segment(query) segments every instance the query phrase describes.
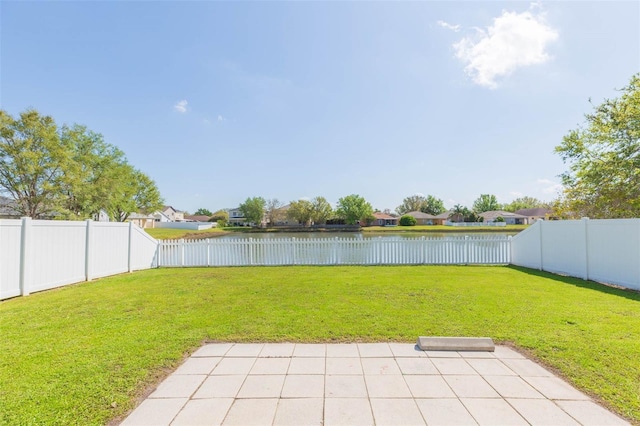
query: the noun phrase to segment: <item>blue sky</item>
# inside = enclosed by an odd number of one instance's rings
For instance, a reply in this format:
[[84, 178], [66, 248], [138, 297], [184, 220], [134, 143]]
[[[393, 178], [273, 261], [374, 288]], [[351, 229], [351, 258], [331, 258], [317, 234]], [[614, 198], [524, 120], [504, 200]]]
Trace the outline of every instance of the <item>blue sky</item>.
[[0, 107], [15, 116], [30, 106], [60, 123], [82, 123], [125, 152], [130, 162], [155, 180], [167, 204], [188, 211], [234, 207], [251, 195], [288, 201], [323, 195], [333, 204], [342, 196], [359, 193], [379, 209], [395, 209], [405, 197], [416, 193], [436, 195], [449, 207], [458, 203], [469, 206], [482, 193], [495, 194], [502, 203], [524, 194], [546, 200], [555, 199], [560, 175], [567, 168], [553, 151], [568, 131], [577, 127], [590, 110], [589, 97], [596, 104], [615, 95], [640, 68], [640, 2], [610, 2], [300, 2], [90, 2], [33, 2], [1, 1], [0, 6]]

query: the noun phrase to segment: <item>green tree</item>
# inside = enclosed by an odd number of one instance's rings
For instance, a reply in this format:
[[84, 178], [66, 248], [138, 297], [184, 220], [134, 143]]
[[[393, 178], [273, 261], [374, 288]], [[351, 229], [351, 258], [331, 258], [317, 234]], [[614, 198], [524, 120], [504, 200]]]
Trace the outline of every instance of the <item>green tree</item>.
[[449, 215], [448, 219], [453, 222], [461, 222], [465, 221], [465, 217], [469, 217], [468, 216], [470, 212], [468, 208], [459, 204], [456, 204]]
[[194, 215], [198, 215], [207, 216], [211, 217], [213, 214], [211, 211], [205, 208], [200, 208], [194, 212]]
[[396, 212], [401, 215], [403, 215], [409, 212], [416, 211], [422, 211], [422, 209], [426, 207], [427, 199], [422, 195], [417, 194], [404, 198], [402, 204], [396, 208]]
[[371, 218], [373, 213], [373, 209], [370, 203], [369, 203], [362, 197], [356, 194], [352, 194], [339, 199], [337, 205], [336, 214], [339, 218], [344, 219], [347, 224], [355, 224], [359, 221], [363, 222]]
[[503, 210], [510, 212], [514, 212], [518, 210], [524, 209], [541, 208], [551, 208], [551, 204], [537, 199], [533, 197], [525, 196], [517, 198], [510, 203], [502, 206]]
[[154, 181], [141, 171], [137, 170], [127, 163], [122, 163], [114, 170], [114, 174], [118, 176], [118, 180], [114, 181], [110, 196], [105, 202], [105, 209], [112, 220], [123, 222], [133, 213], [140, 212], [138, 213], [148, 214], [160, 209], [164, 203], [159, 191]]
[[122, 178], [117, 172], [127, 163], [123, 152], [111, 145], [104, 142], [103, 136], [79, 125], [72, 126], [63, 126], [60, 131], [60, 138], [63, 144], [69, 146], [72, 152], [72, 156], [66, 167], [66, 171], [62, 180], [63, 202], [59, 211], [61, 217], [69, 219], [84, 219], [96, 216], [101, 209], [107, 210], [114, 186], [122, 184]]
[[425, 202], [423, 206], [420, 211], [433, 215], [438, 215], [445, 212], [446, 209], [442, 200], [431, 195], [426, 195]]
[[407, 215], [403, 215], [400, 219], [399, 221], [399, 225], [402, 226], [415, 226], [417, 222], [415, 218], [412, 216]]
[[484, 212], [491, 211], [500, 210], [501, 206], [497, 201], [496, 196], [491, 194], [481, 194], [479, 198], [474, 201], [473, 206], [473, 211], [478, 214]]
[[219, 210], [215, 212], [214, 212], [209, 220], [209, 221], [213, 222], [217, 222], [217, 223], [219, 227], [223, 227], [227, 224], [229, 219], [229, 215], [228, 211], [224, 210]]
[[306, 200], [302, 200], [294, 201], [290, 202], [289, 207], [287, 214], [289, 218], [298, 222], [306, 226], [310, 225], [313, 215], [313, 205], [311, 201]]
[[251, 198], [247, 198], [244, 203], [240, 204], [239, 209], [245, 218], [247, 222], [255, 224], [259, 226], [262, 222], [264, 216], [266, 204], [266, 200], [261, 197], [255, 197]]
[[607, 99], [601, 104], [594, 107], [594, 113], [585, 115], [586, 123], [578, 128], [569, 132], [555, 149], [565, 163], [569, 164], [569, 170], [561, 175], [564, 188], [560, 214], [577, 217], [586, 216], [593, 218], [631, 218], [640, 216], [640, 73], [634, 75], [627, 86], [622, 89], [620, 98]]
[[55, 121], [49, 116], [43, 116], [34, 110], [28, 110], [20, 114], [20, 119], [15, 119], [0, 109], [0, 188], [15, 200], [17, 209], [21, 215], [38, 218], [52, 215], [58, 211], [62, 203], [62, 188], [64, 176], [72, 157], [71, 147], [60, 139]]
[[329, 202], [322, 196], [318, 196], [311, 200], [312, 208], [312, 213], [311, 220], [316, 224], [325, 224], [329, 218], [330, 219], [333, 214], [333, 210]]
[[418, 194], [404, 198], [402, 204], [396, 208], [396, 212], [402, 215], [414, 211], [418, 211], [434, 215], [440, 214], [446, 211], [443, 201], [432, 195], [425, 196]]

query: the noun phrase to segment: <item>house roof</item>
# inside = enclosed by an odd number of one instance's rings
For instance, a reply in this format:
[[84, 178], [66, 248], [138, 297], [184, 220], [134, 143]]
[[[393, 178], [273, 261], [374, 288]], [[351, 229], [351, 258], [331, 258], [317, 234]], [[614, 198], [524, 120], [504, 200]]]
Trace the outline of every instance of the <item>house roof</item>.
[[169, 205], [166, 205], [165, 207], [164, 205], [162, 210], [163, 212], [169, 210], [167, 209], [172, 209], [173, 211], [177, 213], [181, 213], [183, 211], [178, 210], [173, 207]]
[[397, 218], [387, 214], [380, 212], [374, 212], [373, 215], [376, 219], [395, 220], [397, 220]]
[[412, 211], [404, 214], [407, 215], [414, 217], [416, 219], [434, 219], [437, 217], [436, 216], [426, 213], [419, 211]]
[[450, 210], [435, 216], [436, 219], [448, 219], [449, 217], [454, 212]]
[[521, 209], [516, 211], [515, 213], [525, 216], [533, 216], [544, 217], [547, 215], [552, 213], [552, 210], [547, 208], [531, 208], [529, 209]]
[[500, 216], [504, 218], [525, 219], [528, 217], [515, 213], [503, 211], [486, 211], [488, 212], [478, 213], [478, 216], [482, 217], [486, 221], [494, 220], [496, 218]]
[[209, 216], [203, 215], [187, 215], [183, 218], [188, 221], [201, 222], [208, 222], [210, 218]]

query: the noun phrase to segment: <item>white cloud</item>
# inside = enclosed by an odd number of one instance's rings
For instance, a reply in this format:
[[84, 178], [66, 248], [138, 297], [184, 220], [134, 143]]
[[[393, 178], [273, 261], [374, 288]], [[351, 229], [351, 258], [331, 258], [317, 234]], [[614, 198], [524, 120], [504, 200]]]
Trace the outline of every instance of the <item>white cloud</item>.
[[440, 20], [436, 23], [440, 26], [444, 28], [449, 29], [455, 32], [458, 32], [460, 29], [460, 25], [456, 25], [450, 24], [444, 21]]
[[222, 115], [218, 115], [217, 117], [217, 121], [220, 122], [226, 121], [226, 117], [225, 119]]
[[537, 179], [537, 183], [542, 186], [542, 187], [541, 191], [546, 194], [558, 194], [562, 189], [562, 184], [556, 182], [549, 179], [544, 178], [542, 179]]
[[456, 57], [466, 64], [465, 71], [477, 85], [496, 89], [497, 83], [495, 79], [509, 75], [519, 68], [543, 63], [551, 59], [546, 50], [549, 44], [558, 39], [558, 32], [546, 23], [544, 12], [539, 11], [539, 5], [533, 4], [529, 11], [520, 13], [503, 11], [501, 15], [493, 19], [493, 24], [486, 29], [476, 29], [476, 35], [465, 37], [453, 45]]
[[517, 198], [523, 197], [523, 193], [522, 193], [518, 191], [511, 191], [509, 194], [514, 197]]
[[188, 103], [187, 100], [180, 100], [182, 101], [178, 101], [174, 106], [174, 110], [181, 113], [186, 113], [187, 111], [187, 107]]

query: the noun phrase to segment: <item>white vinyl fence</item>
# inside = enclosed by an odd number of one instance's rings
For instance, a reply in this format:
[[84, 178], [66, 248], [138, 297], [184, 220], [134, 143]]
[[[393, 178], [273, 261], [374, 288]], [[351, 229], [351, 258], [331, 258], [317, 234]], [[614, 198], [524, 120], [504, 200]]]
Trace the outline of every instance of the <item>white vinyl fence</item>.
[[47, 221], [24, 218], [19, 220], [0, 220], [0, 300], [78, 282], [125, 272], [151, 268], [157, 265], [157, 242], [137, 226], [130, 223], [113, 223], [86, 221]]
[[539, 221], [512, 238], [512, 264], [580, 278], [618, 285], [633, 289], [640, 290], [640, 219], [622, 219], [590, 220], [585, 218], [581, 220], [555, 221]]
[[467, 237], [445, 238], [403, 238], [399, 239], [369, 238], [359, 239], [349, 238], [299, 239], [294, 238], [278, 239], [256, 239], [228, 240], [212, 239], [191, 241], [177, 240], [160, 242], [158, 260], [161, 267], [277, 265], [392, 265], [417, 264], [510, 264], [510, 237]]

